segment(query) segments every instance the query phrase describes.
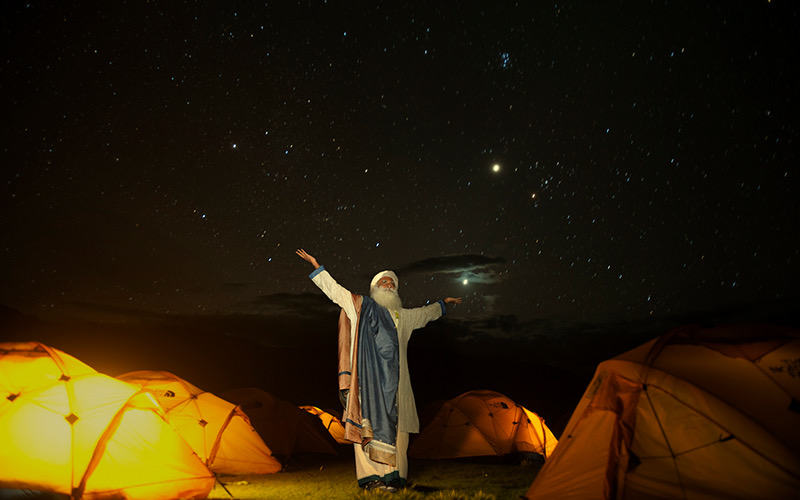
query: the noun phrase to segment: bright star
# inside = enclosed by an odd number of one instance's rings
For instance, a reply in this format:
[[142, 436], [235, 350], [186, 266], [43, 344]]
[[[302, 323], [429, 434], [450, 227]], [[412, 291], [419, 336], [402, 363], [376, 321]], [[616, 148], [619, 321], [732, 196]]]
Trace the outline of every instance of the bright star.
[[499, 172], [500, 170], [500, 166], [499, 164], [495, 164], [492, 168], [493, 172]]
[[469, 283], [468, 279], [464, 279], [462, 282], [463, 285], [467, 285]]

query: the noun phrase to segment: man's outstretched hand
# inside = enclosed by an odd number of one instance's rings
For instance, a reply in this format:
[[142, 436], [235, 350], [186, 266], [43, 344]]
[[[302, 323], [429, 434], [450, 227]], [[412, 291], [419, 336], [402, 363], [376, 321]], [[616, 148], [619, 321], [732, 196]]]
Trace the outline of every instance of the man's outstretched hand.
[[447, 304], [452, 303], [459, 304], [463, 301], [462, 300], [460, 297], [458, 298], [447, 297], [442, 300]]
[[319, 265], [316, 259], [305, 251], [306, 250], [301, 249], [297, 249], [296, 254], [314, 266], [315, 269], [319, 268]]

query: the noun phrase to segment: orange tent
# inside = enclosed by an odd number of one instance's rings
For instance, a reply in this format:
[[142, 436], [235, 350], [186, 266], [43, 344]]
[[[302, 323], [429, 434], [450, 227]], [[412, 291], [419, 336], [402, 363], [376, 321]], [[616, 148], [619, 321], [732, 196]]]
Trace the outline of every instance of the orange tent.
[[797, 498], [800, 487], [800, 378], [800, 331], [771, 326], [722, 326], [714, 328], [683, 327], [598, 365], [595, 375], [572, 415], [552, 456], [538, 473], [526, 496], [533, 499], [625, 499], [658, 498], [709, 499]]
[[75, 358], [57, 349], [35, 342], [0, 344], [0, 477], [0, 487], [43, 491], [69, 495], [73, 498], [138, 498], [145, 499], [204, 498], [213, 488], [215, 477], [167, 422], [163, 411], [150, 395], [139, 388], [99, 373]]
[[281, 469], [281, 464], [251, 425], [247, 416], [239, 407], [199, 388], [171, 373], [163, 371], [137, 371], [118, 376], [120, 380], [139, 385], [154, 395], [166, 412], [169, 421], [212, 471], [227, 474], [262, 473], [274, 473]]
[[315, 406], [300, 406], [299, 408], [317, 417], [337, 443], [342, 444], [353, 444], [353, 442], [349, 441], [344, 438], [344, 427], [340, 418], [327, 411], [321, 409]]
[[221, 395], [227, 400], [240, 405], [247, 414], [253, 426], [275, 455], [282, 457], [285, 462], [293, 453], [314, 453], [337, 454], [333, 440], [323, 428], [319, 420], [301, 410], [291, 403], [282, 400], [261, 389], [255, 388], [241, 388], [226, 391]]
[[411, 443], [408, 454], [413, 458], [436, 459], [457, 458], [479, 456], [502, 456], [514, 453], [536, 453], [546, 458], [556, 446], [557, 440], [545, 424], [544, 419], [501, 394], [487, 389], [467, 392], [443, 403], [431, 421]]

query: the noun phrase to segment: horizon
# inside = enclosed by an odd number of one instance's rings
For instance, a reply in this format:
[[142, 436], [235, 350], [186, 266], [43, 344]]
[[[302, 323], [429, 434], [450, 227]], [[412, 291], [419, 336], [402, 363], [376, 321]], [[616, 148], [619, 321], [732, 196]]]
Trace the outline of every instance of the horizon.
[[[257, 387], [294, 404], [338, 408], [336, 386], [336, 309], [306, 317], [274, 315], [141, 315], [136, 322], [43, 319], [3, 305], [0, 309], [0, 341], [37, 341], [59, 349], [112, 376], [144, 369], [169, 371], [212, 393], [244, 387]], [[778, 304], [757, 304], [749, 310], [737, 307], [691, 316], [640, 322], [549, 324], [498, 318], [499, 324], [440, 319], [413, 333], [409, 347], [409, 363], [419, 409], [470, 390], [487, 389], [499, 392], [546, 418], [554, 432], [560, 430], [598, 364], [679, 327], [697, 323], [714, 324], [769, 323], [800, 329], [797, 301], [783, 301]], [[431, 379], [446, 380], [446, 384], [429, 384]]]

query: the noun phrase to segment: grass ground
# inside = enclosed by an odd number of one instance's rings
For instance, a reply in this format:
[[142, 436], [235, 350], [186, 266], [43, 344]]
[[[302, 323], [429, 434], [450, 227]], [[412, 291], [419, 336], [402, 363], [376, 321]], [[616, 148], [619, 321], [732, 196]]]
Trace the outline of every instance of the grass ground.
[[495, 500], [518, 499], [525, 494], [539, 469], [539, 464], [521, 463], [504, 464], [448, 461], [429, 461], [411, 460], [409, 466], [409, 483], [406, 488], [395, 494], [373, 491], [365, 491], [357, 487], [354, 464], [351, 456], [311, 456], [293, 460], [283, 471], [276, 474], [223, 476], [219, 478], [224, 487], [218, 483], [208, 498], [215, 499], [310, 499], [331, 500], [368, 499], [424, 500]]

